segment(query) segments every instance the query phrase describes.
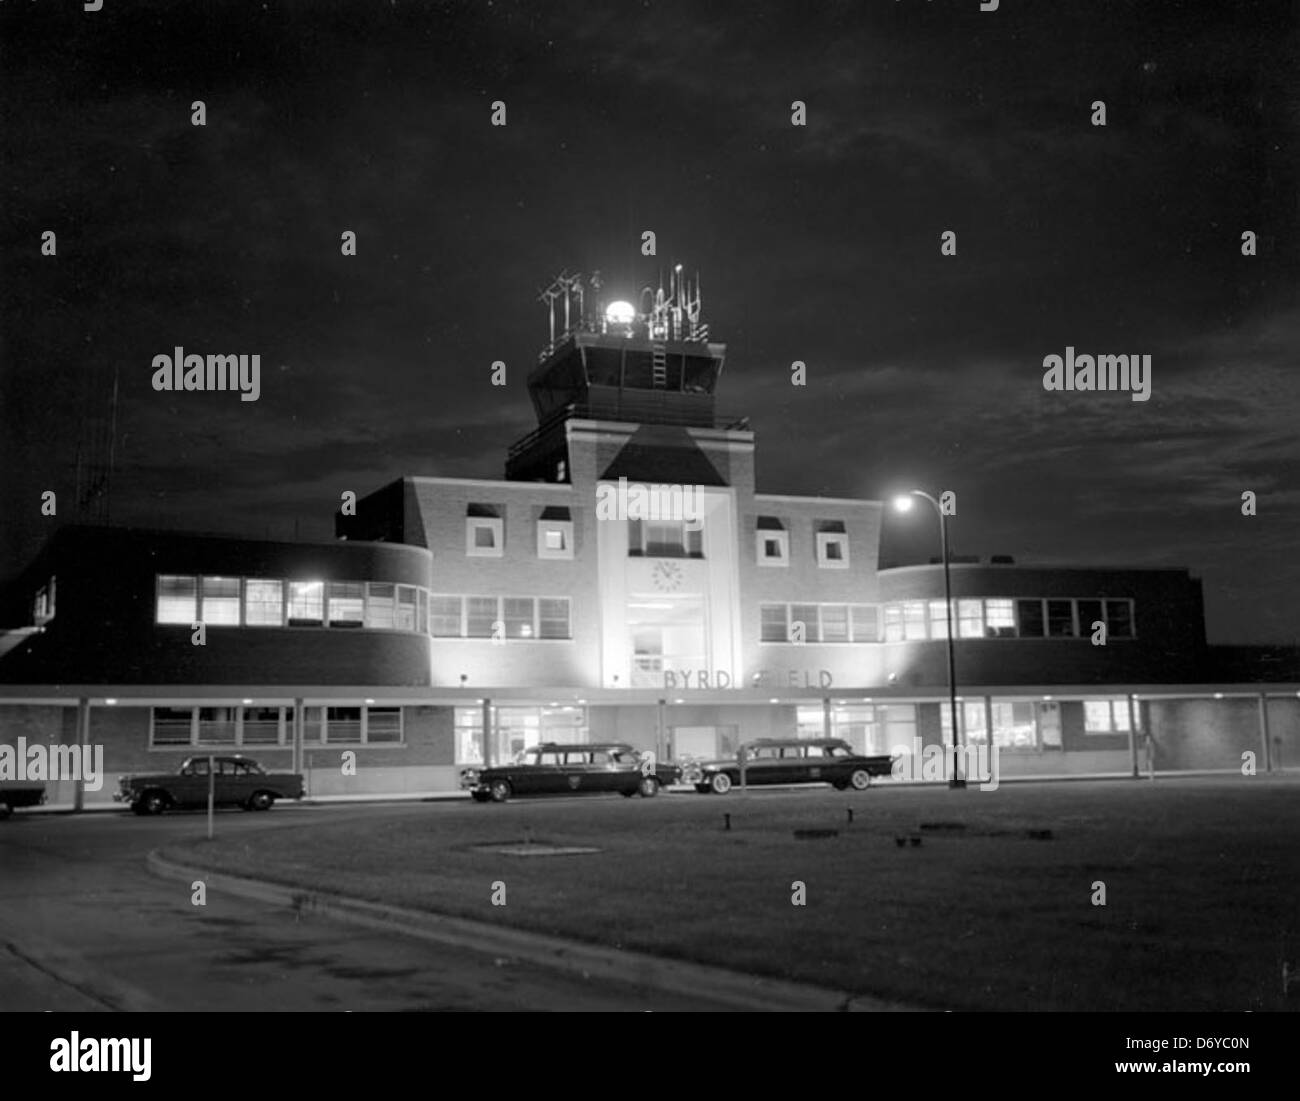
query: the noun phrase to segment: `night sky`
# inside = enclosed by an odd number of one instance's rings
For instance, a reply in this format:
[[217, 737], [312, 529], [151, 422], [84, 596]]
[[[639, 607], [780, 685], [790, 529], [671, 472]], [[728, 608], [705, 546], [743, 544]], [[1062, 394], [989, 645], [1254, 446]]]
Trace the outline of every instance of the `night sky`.
[[[69, 0], [0, 0], [0, 340], [0, 576], [24, 566], [56, 524], [77, 519], [76, 468], [105, 460], [114, 369], [120, 381], [111, 522], [288, 538], [330, 539], [341, 492], [366, 493], [403, 474], [501, 478], [507, 445], [535, 425], [523, 382], [547, 334], [538, 292], [562, 269], [603, 272], [607, 295], [631, 298], [676, 261], [702, 275], [704, 318], [729, 349], [718, 408], [753, 418], [761, 492], [881, 498], [911, 486], [958, 493], [953, 551], [1037, 562], [1189, 567], [1204, 580], [1212, 642], [1300, 642], [1300, 377], [1297, 373], [1297, 58], [1293, 4], [1005, 1], [991, 14], [973, 0], [766, 4], [106, 3], [96, 14]], [[261, 397], [153, 391], [151, 359], [179, 344], [192, 352], [261, 354]], [[1044, 392], [1043, 358], [1076, 351], [1152, 355], [1152, 395]], [[888, 516], [884, 563], [923, 561], [938, 550], [932, 515]], [[58, 519], [41, 518], [41, 491], [58, 493]], [[508, 388], [490, 386], [492, 361], [508, 363]], [[808, 386], [791, 387], [791, 361], [807, 362]], [[657, 233], [658, 257], [639, 255], [643, 230]], [[340, 255], [342, 231], [358, 233], [357, 257]], [[57, 232], [57, 256], [40, 256], [42, 231]], [[940, 256], [943, 231], [957, 232], [957, 257]], [[507, 126], [490, 126], [492, 101], [507, 103]], [[191, 126], [191, 101], [206, 102], [207, 126]], [[1245, 229], [1258, 233], [1258, 256], [1240, 254]], [[790, 124], [794, 99], [807, 102], [807, 126]], [[1244, 490], [1258, 494], [1258, 516], [1241, 515]], [[1096, 99], [1106, 101], [1107, 126], [1089, 122]], [[80, 513], [102, 518], [102, 497]]]

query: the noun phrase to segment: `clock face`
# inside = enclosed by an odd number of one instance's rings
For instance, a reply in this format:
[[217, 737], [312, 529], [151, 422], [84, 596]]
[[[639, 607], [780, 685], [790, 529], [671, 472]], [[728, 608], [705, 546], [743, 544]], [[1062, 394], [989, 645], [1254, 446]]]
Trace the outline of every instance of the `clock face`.
[[652, 580], [656, 588], [662, 591], [673, 591], [679, 588], [683, 580], [683, 572], [679, 564], [670, 560], [658, 560], [652, 568], [651, 574]]

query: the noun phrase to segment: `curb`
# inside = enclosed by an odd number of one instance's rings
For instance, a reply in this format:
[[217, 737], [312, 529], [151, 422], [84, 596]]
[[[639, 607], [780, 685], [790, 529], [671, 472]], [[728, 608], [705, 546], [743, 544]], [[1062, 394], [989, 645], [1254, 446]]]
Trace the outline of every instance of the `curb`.
[[588, 978], [600, 978], [664, 992], [708, 999], [735, 1010], [802, 1012], [887, 1012], [916, 1011], [916, 1007], [831, 989], [752, 976], [712, 966], [668, 959], [638, 952], [615, 949], [458, 918], [397, 907], [222, 873], [208, 872], [169, 860], [153, 849], [146, 858], [147, 869], [160, 877], [190, 881], [200, 877], [209, 886], [254, 900], [287, 906], [297, 913], [319, 916], [521, 961]]

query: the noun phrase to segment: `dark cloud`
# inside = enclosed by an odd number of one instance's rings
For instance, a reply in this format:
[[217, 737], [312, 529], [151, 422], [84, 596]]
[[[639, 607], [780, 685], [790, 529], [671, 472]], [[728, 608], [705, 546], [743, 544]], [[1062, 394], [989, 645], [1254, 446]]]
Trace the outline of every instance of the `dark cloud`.
[[[78, 465], [107, 452], [104, 418], [116, 371], [120, 396], [112, 513], [117, 521], [327, 538], [341, 490], [364, 491], [403, 473], [500, 477], [506, 445], [533, 425], [522, 382], [545, 333], [536, 291], [560, 268], [601, 269], [610, 288], [633, 296], [660, 266], [637, 255], [640, 231], [657, 231], [661, 258], [702, 270], [707, 320], [730, 348], [720, 405], [751, 416], [759, 435], [759, 482], [765, 491], [880, 496], [905, 483], [959, 491], [958, 549], [1075, 561], [1187, 565], [1205, 574], [1212, 632], [1220, 640], [1294, 640], [1300, 446], [1297, 440], [1294, 18], [1286, 4], [1096, 3], [1026, 5], [874, 0], [813, 5], [414, 3], [133, 4], [108, 0], [102, 13], [11, 2], [0, 13], [2, 462], [3, 572], [18, 568], [45, 536], [38, 492], [53, 487], [69, 516]], [[152, 392], [150, 360], [174, 347], [262, 355], [262, 400]], [[1068, 346], [1153, 355], [1153, 398], [1043, 392], [1041, 359]], [[934, 533], [891, 520], [884, 545], [888, 559], [929, 557]], [[59, 231], [59, 259], [38, 257], [39, 233]], [[1240, 517], [1242, 490], [1260, 493], [1260, 516]], [[509, 363], [511, 386], [489, 386], [490, 363]], [[509, 126], [487, 125], [492, 100], [508, 102]], [[807, 389], [789, 387], [790, 362], [808, 363]], [[1092, 100], [1107, 101], [1109, 126], [1087, 124]], [[1259, 257], [1239, 255], [1244, 228], [1259, 233]], [[958, 257], [939, 256], [939, 233], [957, 231]], [[357, 258], [338, 254], [343, 229], [358, 232]], [[789, 125], [794, 99], [808, 103], [808, 127]], [[208, 126], [189, 125], [192, 100], [207, 103]]]

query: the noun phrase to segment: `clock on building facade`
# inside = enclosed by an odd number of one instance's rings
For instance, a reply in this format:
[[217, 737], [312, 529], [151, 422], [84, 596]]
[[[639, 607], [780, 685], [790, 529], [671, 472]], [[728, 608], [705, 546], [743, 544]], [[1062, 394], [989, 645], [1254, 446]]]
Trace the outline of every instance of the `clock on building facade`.
[[681, 585], [684, 579], [684, 574], [680, 565], [672, 560], [663, 559], [657, 561], [652, 568], [651, 573], [652, 582], [658, 590], [666, 592], [676, 591]]

